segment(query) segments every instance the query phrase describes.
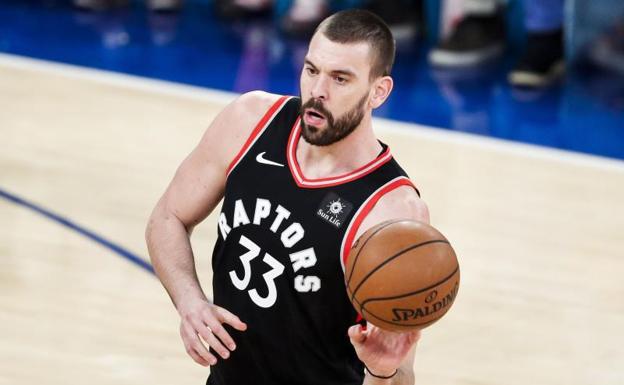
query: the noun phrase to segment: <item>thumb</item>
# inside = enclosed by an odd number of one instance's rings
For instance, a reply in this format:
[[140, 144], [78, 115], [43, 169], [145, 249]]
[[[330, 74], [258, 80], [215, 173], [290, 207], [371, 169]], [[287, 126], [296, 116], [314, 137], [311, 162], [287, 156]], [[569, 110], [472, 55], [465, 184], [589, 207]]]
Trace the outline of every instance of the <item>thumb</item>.
[[367, 336], [365, 331], [363, 330], [361, 325], [357, 324], [352, 326], [348, 329], [348, 334], [352, 344], [359, 344], [363, 343], [366, 339]]

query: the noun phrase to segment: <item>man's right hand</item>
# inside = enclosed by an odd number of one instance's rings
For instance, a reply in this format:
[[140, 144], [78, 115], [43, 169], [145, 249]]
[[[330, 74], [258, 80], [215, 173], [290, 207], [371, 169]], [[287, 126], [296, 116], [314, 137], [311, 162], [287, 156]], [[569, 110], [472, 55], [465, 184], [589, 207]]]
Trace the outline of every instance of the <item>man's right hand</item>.
[[192, 357], [194, 361], [203, 366], [214, 365], [217, 363], [217, 359], [213, 353], [216, 352], [224, 359], [228, 358], [230, 354], [236, 347], [235, 343], [222, 325], [225, 322], [237, 330], [242, 331], [246, 330], [247, 326], [236, 316], [225, 309], [211, 303], [206, 300], [197, 300], [195, 301], [178, 307], [178, 311], [181, 317], [180, 333], [185, 346], [186, 352]]

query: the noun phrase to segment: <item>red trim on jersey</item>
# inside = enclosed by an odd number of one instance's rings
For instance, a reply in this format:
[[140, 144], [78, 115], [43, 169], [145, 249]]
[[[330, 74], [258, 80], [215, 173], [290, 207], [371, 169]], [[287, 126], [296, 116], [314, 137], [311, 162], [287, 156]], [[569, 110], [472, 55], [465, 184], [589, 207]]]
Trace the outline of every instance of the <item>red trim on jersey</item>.
[[345, 235], [345, 240], [342, 249], [342, 258], [343, 268], [346, 267], [348, 256], [354, 241], [355, 236], [362, 223], [366, 217], [381, 198], [383, 196], [389, 192], [401, 186], [410, 186], [416, 188], [409, 179], [405, 177], [399, 177], [391, 181], [373, 193], [361, 207], [353, 218]]
[[282, 96], [272, 105], [256, 125], [244, 144], [226, 170], [226, 174], [228, 177], [232, 170], [239, 162], [255, 141], [271, 122], [277, 113], [285, 103], [289, 96]]
[[301, 127], [300, 122], [301, 118], [299, 117], [294, 124], [289, 137], [287, 148], [287, 154], [288, 164], [294, 179], [299, 187], [314, 188], [319, 188], [330, 187], [350, 182], [366, 175], [374, 171], [392, 159], [392, 156], [388, 148], [376, 158], [367, 164], [357, 169], [345, 174], [333, 177], [314, 179], [309, 179], [304, 176], [296, 157], [296, 151], [300, 139]]

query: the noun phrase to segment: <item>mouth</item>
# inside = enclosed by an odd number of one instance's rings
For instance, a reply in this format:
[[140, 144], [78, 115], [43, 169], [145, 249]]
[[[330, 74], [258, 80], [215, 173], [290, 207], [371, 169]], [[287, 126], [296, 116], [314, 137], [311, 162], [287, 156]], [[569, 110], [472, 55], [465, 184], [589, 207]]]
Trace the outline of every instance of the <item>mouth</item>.
[[304, 112], [304, 119], [306, 124], [311, 125], [317, 126], [325, 122], [326, 119], [324, 115], [313, 109], [306, 109]]

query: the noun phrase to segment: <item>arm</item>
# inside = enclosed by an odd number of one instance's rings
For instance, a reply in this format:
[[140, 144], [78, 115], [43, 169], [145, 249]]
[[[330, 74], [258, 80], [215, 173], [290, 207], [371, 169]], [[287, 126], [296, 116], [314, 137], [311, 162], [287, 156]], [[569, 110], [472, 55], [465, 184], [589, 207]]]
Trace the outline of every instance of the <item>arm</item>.
[[[376, 378], [367, 372], [363, 385], [411, 385], [415, 384], [414, 365], [416, 344], [420, 336], [420, 331], [402, 333], [388, 332], [369, 324], [365, 332], [359, 325], [352, 326], [349, 330], [349, 335], [359, 357], [374, 374], [381, 376], [392, 376], [387, 379]], [[363, 222], [356, 235], [356, 239], [373, 226], [381, 222], [392, 219], [404, 218], [429, 223], [429, 214], [427, 206], [418, 196], [413, 188], [406, 186], [402, 186], [383, 196]]]
[[259, 119], [276, 100], [277, 96], [259, 92], [253, 92], [241, 96], [221, 111], [208, 128], [197, 146], [180, 165], [173, 179], [151, 214], [146, 230], [146, 238], [149, 254], [157, 275], [168, 293], [181, 318], [180, 333], [188, 353], [198, 364], [207, 365], [216, 363], [216, 359], [201, 341], [198, 335], [223, 358], [227, 358], [236, 345], [222, 326], [223, 321], [240, 330], [244, 330], [247, 326], [228, 311], [209, 302], [201, 287], [196, 274], [193, 252], [191, 248], [190, 235], [194, 227], [209, 215], [223, 197], [227, 167], [248, 137]]

